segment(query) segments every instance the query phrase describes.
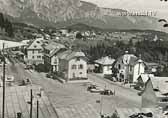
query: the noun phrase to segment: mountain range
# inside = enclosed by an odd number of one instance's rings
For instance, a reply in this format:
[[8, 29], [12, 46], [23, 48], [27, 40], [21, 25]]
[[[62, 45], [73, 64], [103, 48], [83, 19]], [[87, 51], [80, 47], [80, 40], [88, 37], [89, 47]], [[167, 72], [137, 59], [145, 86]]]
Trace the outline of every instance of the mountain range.
[[150, 16], [121, 16], [121, 13], [128, 13], [128, 11], [120, 9], [104, 8], [100, 7], [95, 4], [92, 3], [79, 0], [0, 0], [0, 12], [4, 13], [6, 15], [14, 22], [22, 22], [39, 26], [47, 26], [62, 27], [66, 27], [74, 24], [79, 23], [85, 24], [93, 27], [97, 27], [103, 29], [139, 29], [144, 30], [142, 29], [158, 30], [167, 31], [167, 29], [163, 29], [162, 24], [158, 22], [158, 19]]

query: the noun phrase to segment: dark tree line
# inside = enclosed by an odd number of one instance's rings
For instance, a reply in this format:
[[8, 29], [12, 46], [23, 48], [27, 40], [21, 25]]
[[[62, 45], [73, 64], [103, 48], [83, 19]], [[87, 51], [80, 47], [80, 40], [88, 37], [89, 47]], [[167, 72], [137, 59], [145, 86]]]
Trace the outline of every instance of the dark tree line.
[[12, 24], [6, 17], [5, 19], [2, 13], [0, 13], [0, 28], [5, 30], [5, 31], [8, 35], [9, 37], [13, 37], [14, 36]]
[[111, 45], [107, 45], [102, 42], [103, 43], [99, 43], [96, 45], [92, 45], [86, 50], [85, 50], [87, 54], [88, 55], [90, 60], [93, 61], [100, 58], [104, 56], [110, 56], [115, 59], [116, 59], [125, 53], [125, 51], [127, 51], [132, 54], [136, 55], [137, 57], [141, 54], [142, 59], [147, 62], [160, 62], [158, 63], [168, 62], [168, 41], [159, 41], [161, 40], [156, 41], [150, 40], [145, 40], [147, 39], [137, 41], [133, 43], [134, 42], [130, 39], [131, 40], [127, 42], [129, 43], [125, 43], [122, 41], [116, 41], [114, 45], [114, 42], [108, 43]]

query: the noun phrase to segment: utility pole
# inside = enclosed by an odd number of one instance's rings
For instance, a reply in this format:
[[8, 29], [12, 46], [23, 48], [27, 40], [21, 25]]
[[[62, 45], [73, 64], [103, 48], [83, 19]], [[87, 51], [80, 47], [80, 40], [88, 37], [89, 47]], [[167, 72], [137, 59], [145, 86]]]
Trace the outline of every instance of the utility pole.
[[3, 42], [3, 51], [2, 49], [3, 53], [3, 98], [2, 111], [2, 118], [6, 118], [4, 117], [5, 115], [5, 65], [6, 61], [5, 63], [5, 57], [4, 52], [5, 44]]
[[39, 101], [37, 99], [37, 118], [39, 118]]
[[32, 118], [32, 113], [33, 101], [33, 97], [32, 88], [30, 91], [30, 118]]

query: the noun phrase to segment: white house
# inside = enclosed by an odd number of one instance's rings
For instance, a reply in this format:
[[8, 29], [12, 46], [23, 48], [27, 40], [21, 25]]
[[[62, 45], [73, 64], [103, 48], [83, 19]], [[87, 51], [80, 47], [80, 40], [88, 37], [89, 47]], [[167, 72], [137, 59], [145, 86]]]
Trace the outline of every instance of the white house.
[[143, 73], [145, 73], [145, 68], [146, 66], [144, 62], [140, 59], [134, 63], [133, 70], [133, 82], [137, 82], [138, 77]]
[[63, 78], [67, 79], [65, 80], [67, 81], [72, 80], [76, 80], [87, 79], [87, 61], [86, 57], [84, 53], [80, 51], [76, 51], [68, 50], [58, 54], [59, 60], [59, 73], [60, 71], [62, 76], [63, 74]]
[[102, 57], [102, 58], [95, 61], [96, 68], [98, 69], [98, 72], [102, 73], [104, 75], [111, 75], [112, 73], [112, 66], [115, 61], [116, 60], [111, 58], [107, 56], [106, 57]]
[[138, 59], [135, 55], [131, 54], [128, 54], [128, 52], [125, 52], [127, 53], [118, 58], [114, 66], [119, 71], [118, 76], [119, 81], [126, 81], [124, 82], [128, 81], [132, 81], [134, 69], [134, 64]]
[[55, 42], [51, 42], [51, 43], [44, 47], [44, 64], [47, 66], [49, 66], [49, 70], [52, 72], [57, 72], [59, 68], [58, 69], [59, 61], [57, 54], [58, 54], [58, 53], [66, 50], [65, 46], [61, 44]]
[[42, 45], [43, 43], [41, 38], [38, 38], [33, 41], [31, 43], [27, 48], [27, 57], [25, 61], [28, 63], [32, 64], [36, 64], [43, 63], [43, 49]]

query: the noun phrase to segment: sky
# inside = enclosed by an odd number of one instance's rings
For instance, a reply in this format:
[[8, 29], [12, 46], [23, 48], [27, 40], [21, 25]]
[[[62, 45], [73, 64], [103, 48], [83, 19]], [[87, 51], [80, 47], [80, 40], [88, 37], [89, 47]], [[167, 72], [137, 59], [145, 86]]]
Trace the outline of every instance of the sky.
[[168, 18], [168, 1], [166, 2], [163, 0], [164, 1], [158, 0], [84, 0], [82, 1], [86, 1], [94, 3], [101, 7], [114, 8], [118, 8], [127, 10], [132, 11], [137, 11], [141, 12], [148, 11], [152, 11], [157, 12], [157, 13], [156, 17], [163, 18]]

